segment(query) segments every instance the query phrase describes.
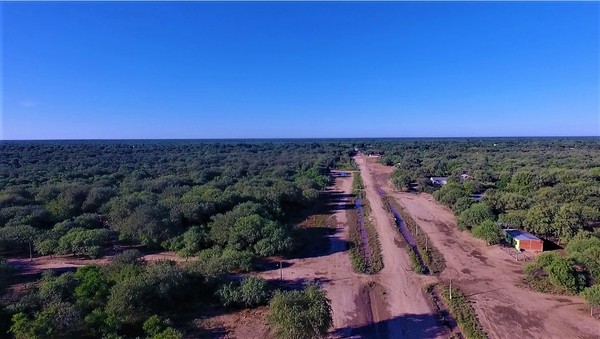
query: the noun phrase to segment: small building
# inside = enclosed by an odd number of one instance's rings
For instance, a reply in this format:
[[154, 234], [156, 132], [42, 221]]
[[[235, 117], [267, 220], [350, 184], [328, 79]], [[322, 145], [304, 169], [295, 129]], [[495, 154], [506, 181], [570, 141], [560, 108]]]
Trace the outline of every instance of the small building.
[[448, 178], [446, 177], [430, 177], [430, 182], [431, 180], [432, 184], [440, 186], [443, 185], [447, 184]]
[[461, 174], [460, 176], [460, 180], [462, 181], [466, 181], [466, 180], [474, 178], [470, 175], [466, 174]]
[[507, 229], [503, 231], [505, 235], [505, 239], [508, 243], [512, 245], [518, 250], [524, 250], [536, 252], [543, 252], [543, 241], [530, 233], [523, 231], [512, 229]]

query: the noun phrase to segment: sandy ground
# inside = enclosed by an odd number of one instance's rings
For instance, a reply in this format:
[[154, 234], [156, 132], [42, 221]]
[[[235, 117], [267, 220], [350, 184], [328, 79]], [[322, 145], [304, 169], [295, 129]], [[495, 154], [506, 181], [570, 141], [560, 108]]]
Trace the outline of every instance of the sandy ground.
[[523, 263], [515, 261], [497, 246], [488, 246], [483, 242], [472, 237], [469, 233], [458, 230], [456, 226], [456, 219], [450, 210], [435, 202], [430, 194], [399, 193], [393, 190], [389, 180], [389, 173], [394, 169], [375, 163], [369, 163], [369, 168], [374, 172], [379, 186], [405, 207], [418, 224], [428, 233], [432, 242], [444, 255], [447, 267], [441, 274], [441, 279], [447, 283], [452, 278], [454, 283], [458, 285], [472, 302], [483, 327], [491, 338], [503, 338], [515, 336], [537, 338], [600, 338], [600, 321], [594, 319], [589, 316], [589, 307], [578, 297], [555, 296], [532, 291], [521, 285]]
[[[78, 257], [71, 255], [56, 255], [54, 256], [41, 256], [35, 257], [31, 260], [28, 258], [11, 258], [7, 260], [10, 265], [20, 270], [24, 275], [41, 273], [42, 270], [51, 269], [63, 270], [65, 269], [76, 268], [88, 265], [102, 265], [107, 264], [110, 259], [113, 255], [109, 255], [96, 259], [90, 259], [82, 257]], [[185, 259], [179, 257], [173, 252], [160, 252], [162, 253], [148, 254], [141, 257], [147, 261], [169, 260], [176, 261], [185, 261]]]
[[386, 296], [389, 301], [387, 307], [388, 313], [383, 321], [387, 324], [388, 338], [428, 338], [447, 337], [448, 330], [438, 322], [437, 315], [431, 306], [423, 292], [422, 287], [425, 283], [423, 278], [412, 271], [409, 259], [406, 251], [397, 245], [401, 237], [397, 231], [376, 190], [377, 186], [367, 162], [367, 158], [363, 156], [356, 156], [355, 159], [359, 166], [365, 188], [366, 195], [370, 203], [375, 226], [379, 235], [384, 263], [384, 269], [372, 277], [388, 292]]

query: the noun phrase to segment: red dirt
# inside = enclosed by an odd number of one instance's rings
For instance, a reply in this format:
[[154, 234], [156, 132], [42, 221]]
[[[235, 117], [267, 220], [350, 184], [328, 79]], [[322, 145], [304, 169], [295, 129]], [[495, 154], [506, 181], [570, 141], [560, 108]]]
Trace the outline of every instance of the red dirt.
[[482, 326], [491, 338], [506, 338], [510, 332], [533, 338], [600, 338], [600, 322], [589, 316], [589, 308], [580, 297], [561, 296], [560, 298], [526, 289], [521, 283], [523, 263], [515, 261], [497, 246], [487, 246], [484, 242], [474, 238], [467, 232], [460, 231], [456, 226], [456, 219], [450, 210], [435, 202], [430, 194], [396, 193], [389, 181], [389, 174], [394, 169], [377, 163], [370, 163], [369, 167], [375, 174], [379, 185], [390, 195], [398, 201], [429, 236], [431, 241], [444, 255], [447, 268], [441, 273], [441, 279], [447, 283], [452, 279], [472, 302]]

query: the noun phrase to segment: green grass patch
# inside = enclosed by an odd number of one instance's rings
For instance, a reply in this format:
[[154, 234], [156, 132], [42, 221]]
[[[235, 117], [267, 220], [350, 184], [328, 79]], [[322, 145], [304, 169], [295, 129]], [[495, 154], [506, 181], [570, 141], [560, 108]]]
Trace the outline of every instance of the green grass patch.
[[423, 274], [425, 273], [424, 269], [421, 265], [420, 263], [417, 255], [412, 247], [407, 245], [406, 247], [407, 249], [412, 268], [416, 273]]
[[353, 270], [358, 273], [368, 273], [367, 270], [368, 265], [361, 239], [360, 228], [358, 217], [356, 209], [346, 211], [348, 221], [349, 233], [349, 254]]

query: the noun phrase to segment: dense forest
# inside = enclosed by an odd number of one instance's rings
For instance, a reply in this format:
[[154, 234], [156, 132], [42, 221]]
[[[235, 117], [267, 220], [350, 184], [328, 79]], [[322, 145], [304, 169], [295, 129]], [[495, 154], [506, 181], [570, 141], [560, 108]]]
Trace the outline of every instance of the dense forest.
[[[458, 219], [458, 226], [471, 232], [491, 244], [499, 242], [502, 238], [501, 228], [514, 228], [526, 230], [546, 240], [548, 247], [557, 244], [565, 247], [566, 255], [540, 255], [526, 271], [530, 282], [535, 284], [534, 288], [545, 291], [580, 293], [585, 287], [600, 283], [600, 168], [600, 138], [483, 138], [479, 139], [443, 139], [390, 141], [374, 141], [361, 145], [369, 153], [382, 155], [381, 163], [397, 167], [392, 176], [392, 182], [398, 189], [431, 192], [436, 200], [452, 209]], [[437, 186], [429, 179], [434, 176], [447, 177], [447, 184]]]
[[[303, 250], [308, 238], [297, 225], [298, 217], [317, 202], [321, 191], [331, 182], [330, 169], [354, 169], [351, 157], [357, 148], [367, 154], [379, 154], [381, 163], [397, 167], [390, 180], [400, 190], [430, 193], [456, 214], [459, 226], [491, 244], [501, 241], [501, 226], [524, 229], [565, 248], [559, 253], [539, 255], [525, 270], [525, 281], [536, 290], [553, 293], [580, 293], [591, 303], [600, 304], [600, 138], [482, 138], [478, 139], [395, 139], [260, 141], [110, 141], [0, 142], [0, 253], [2, 258], [50, 255], [70, 255], [85, 258], [109, 257], [107, 264], [90, 265], [66, 272], [45, 271], [38, 280], [15, 292], [7, 287], [15, 282], [14, 269], [0, 258], [0, 287], [4, 293], [0, 321], [0, 330], [17, 338], [85, 337], [126, 338], [130, 337], [180, 338], [187, 334], [181, 314], [204, 308], [238, 309], [270, 304], [272, 324], [276, 335], [318, 337], [327, 333], [331, 310], [325, 295], [314, 285], [300, 291], [283, 291], [260, 278], [248, 275], [265, 257], [291, 256]], [[175, 251], [185, 262], [143, 260], [144, 252]], [[436, 185], [429, 179], [433, 176], [447, 177], [447, 185]], [[290, 316], [301, 311], [294, 305], [303, 305], [307, 313]]]
[[[226, 307], [247, 307], [267, 303], [271, 288], [260, 279], [231, 280], [228, 274], [251, 271], [256, 259], [276, 255], [287, 255], [301, 249], [303, 245], [296, 236], [297, 228], [291, 221], [295, 215], [315, 203], [320, 191], [330, 182], [330, 168], [351, 166], [352, 145], [341, 141], [305, 141], [221, 142], [181, 141], [108, 141], [2, 142], [0, 146], [0, 249], [3, 256], [71, 255], [94, 258], [105, 255], [117, 247], [176, 251], [179, 256], [200, 258], [182, 266], [171, 262], [146, 263], [139, 252], [129, 250], [112, 258], [108, 266], [89, 266], [58, 275], [47, 273], [17, 302], [5, 307], [3, 328], [10, 327], [11, 333], [20, 338], [51, 337], [63, 335], [96, 337], [143, 336], [165, 338], [181, 336], [162, 315], [194, 302], [215, 301]], [[9, 270], [4, 262], [2, 267], [3, 279]]]

